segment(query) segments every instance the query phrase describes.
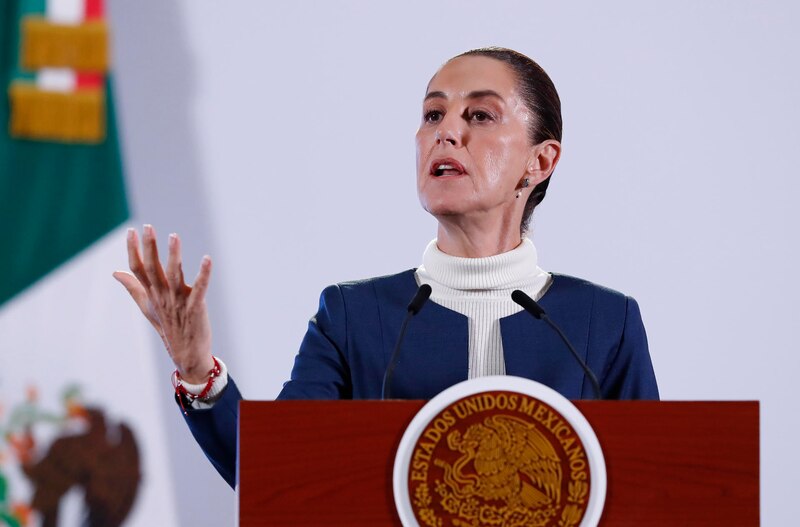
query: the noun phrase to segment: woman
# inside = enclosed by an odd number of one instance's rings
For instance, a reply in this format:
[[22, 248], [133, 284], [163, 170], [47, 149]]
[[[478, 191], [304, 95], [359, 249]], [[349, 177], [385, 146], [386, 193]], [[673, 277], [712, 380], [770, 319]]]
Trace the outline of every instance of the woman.
[[[633, 299], [582, 280], [546, 272], [537, 266], [537, 253], [531, 241], [524, 237], [532, 212], [542, 199], [560, 156], [561, 120], [558, 94], [546, 73], [528, 57], [507, 49], [489, 48], [470, 51], [448, 61], [431, 79], [424, 98], [421, 124], [416, 136], [418, 193], [423, 207], [439, 220], [437, 237], [425, 250], [420, 268], [389, 276], [331, 286], [322, 292], [318, 314], [310, 321], [290, 378], [277, 398], [380, 398], [382, 380], [408, 304], [420, 284], [432, 286], [431, 300], [411, 324], [395, 374], [392, 395], [399, 398], [429, 398], [463, 379], [493, 374], [511, 374], [537, 380], [576, 400], [592, 389], [582, 370], [551, 329], [522, 311], [510, 298], [516, 288], [536, 299], [565, 332], [599, 379], [604, 398], [655, 398], [659, 397], [638, 307]], [[145, 226], [141, 255], [137, 233], [131, 229], [127, 242], [132, 273], [115, 273], [161, 336], [177, 368], [176, 385], [190, 428], [211, 461], [232, 486], [235, 482], [237, 402], [241, 397], [223, 364], [212, 356], [210, 327], [204, 299], [212, 264], [206, 256], [194, 286], [185, 285], [181, 269], [180, 240], [171, 234], [166, 271], [160, 266], [153, 227]]]

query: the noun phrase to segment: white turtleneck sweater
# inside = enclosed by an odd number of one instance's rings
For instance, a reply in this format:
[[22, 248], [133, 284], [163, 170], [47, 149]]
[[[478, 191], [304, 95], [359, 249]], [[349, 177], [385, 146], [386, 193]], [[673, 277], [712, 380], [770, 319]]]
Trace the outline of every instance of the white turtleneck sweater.
[[469, 339], [469, 353], [468, 378], [506, 374], [500, 326], [500, 319], [523, 310], [511, 298], [511, 292], [518, 288], [538, 302], [551, 283], [551, 275], [539, 267], [536, 249], [531, 241], [526, 237], [518, 247], [508, 252], [493, 256], [480, 258], [454, 257], [439, 250], [435, 239], [428, 245], [423, 255], [423, 264], [415, 271], [418, 284], [428, 284], [432, 287], [431, 300], [445, 307], [468, 317]]
[[[457, 257], [446, 254], [439, 250], [436, 240], [431, 241], [424, 252], [422, 265], [415, 272], [417, 284], [429, 284], [432, 289], [430, 300], [468, 317], [469, 339], [469, 354], [468, 377], [473, 378], [484, 376], [505, 374], [505, 365], [500, 327], [500, 319], [523, 310], [511, 298], [512, 290], [520, 289], [537, 301], [544, 295], [552, 280], [551, 275], [539, 267], [537, 252], [532, 242], [526, 237], [518, 247], [508, 252], [493, 256], [480, 258]], [[220, 361], [223, 372], [215, 381], [208, 397], [212, 401], [221, 393], [228, 381], [226, 366]], [[191, 406], [198, 409], [211, 407], [213, 402], [194, 400]], [[206, 385], [184, 385], [190, 393], [199, 394]]]

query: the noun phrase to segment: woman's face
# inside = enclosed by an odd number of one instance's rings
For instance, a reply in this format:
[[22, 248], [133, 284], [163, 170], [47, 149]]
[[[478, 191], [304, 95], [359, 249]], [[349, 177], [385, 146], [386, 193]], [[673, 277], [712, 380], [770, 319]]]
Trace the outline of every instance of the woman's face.
[[515, 75], [505, 63], [488, 57], [468, 56], [454, 59], [441, 68], [430, 82], [423, 105], [422, 122], [416, 135], [418, 192], [423, 208], [441, 220], [448, 216], [512, 218], [521, 215], [527, 193], [520, 200], [515, 197], [526, 175], [534, 148], [528, 142], [528, 127], [531, 116], [518, 91]]

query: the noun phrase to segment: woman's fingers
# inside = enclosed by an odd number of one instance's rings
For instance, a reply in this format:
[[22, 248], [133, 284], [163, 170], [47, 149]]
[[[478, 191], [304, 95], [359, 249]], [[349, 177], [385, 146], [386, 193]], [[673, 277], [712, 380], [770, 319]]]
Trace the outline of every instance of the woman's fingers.
[[137, 233], [134, 229], [129, 229], [127, 242], [130, 268], [133, 274], [118, 271], [113, 275], [126, 289], [142, 312], [155, 328], [163, 340], [168, 352], [178, 368], [192, 376], [199, 364], [203, 364], [199, 376], [204, 378], [208, 370], [203, 370], [211, 355], [211, 332], [205, 298], [210, 278], [211, 262], [209, 257], [204, 257], [193, 288], [184, 283], [180, 239], [174, 234], [170, 236], [166, 271], [159, 261], [155, 230], [149, 225], [145, 225], [141, 249]]
[[211, 258], [207, 255], [202, 258], [200, 269], [194, 283], [187, 303], [187, 307], [192, 310], [203, 302], [208, 288], [212, 265]]
[[157, 245], [155, 229], [150, 225], [145, 225], [143, 229], [143, 237], [144, 269], [152, 289], [160, 293], [168, 290], [168, 285], [165, 273], [159, 259]]
[[134, 228], [129, 228], [127, 236], [127, 247], [129, 263], [129, 266], [133, 274], [144, 288], [149, 288], [150, 284], [145, 271], [139, 248], [139, 241], [137, 232]]
[[166, 276], [170, 289], [176, 297], [180, 297], [186, 287], [182, 267], [181, 247], [179, 237], [174, 233], [169, 236], [168, 246], [169, 252], [166, 272]]
[[160, 325], [158, 321], [155, 317], [150, 303], [148, 294], [146, 289], [136, 277], [130, 273], [119, 271], [113, 272], [113, 277], [124, 286], [137, 305], [145, 316], [155, 327], [161, 333]]

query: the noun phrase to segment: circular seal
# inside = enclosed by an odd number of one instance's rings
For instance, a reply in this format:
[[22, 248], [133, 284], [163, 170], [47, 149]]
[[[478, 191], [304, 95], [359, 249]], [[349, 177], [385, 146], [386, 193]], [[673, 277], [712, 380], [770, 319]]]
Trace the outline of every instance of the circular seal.
[[403, 525], [427, 527], [466, 527], [495, 526], [499, 527], [546, 526], [570, 527], [598, 525], [607, 491], [604, 458], [598, 441], [588, 422], [573, 404], [554, 390], [534, 381], [513, 376], [492, 376], [462, 382], [446, 390], [427, 403], [414, 418], [403, 436], [395, 459], [393, 483], [395, 501]]

